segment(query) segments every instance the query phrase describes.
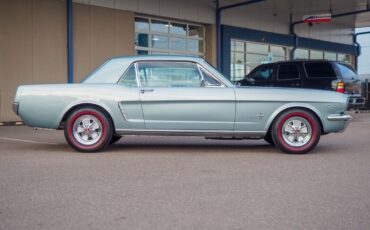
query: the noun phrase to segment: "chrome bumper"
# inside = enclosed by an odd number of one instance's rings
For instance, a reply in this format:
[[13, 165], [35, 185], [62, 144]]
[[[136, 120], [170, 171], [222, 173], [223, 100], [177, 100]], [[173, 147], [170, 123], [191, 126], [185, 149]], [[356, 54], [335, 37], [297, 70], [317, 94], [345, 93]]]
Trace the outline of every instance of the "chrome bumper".
[[341, 128], [339, 131], [339, 132], [343, 132], [348, 126], [352, 119], [352, 116], [347, 114], [330, 114], [332, 115], [328, 115], [327, 119], [330, 121], [338, 121], [340, 122], [342, 127]]
[[16, 114], [16, 115], [20, 115], [18, 114], [19, 108], [19, 103], [17, 102], [13, 102], [12, 108], [13, 110]]
[[347, 114], [342, 114], [344, 115], [338, 114], [331, 114], [333, 115], [329, 115], [327, 119], [330, 121], [350, 121], [352, 120], [352, 116]]

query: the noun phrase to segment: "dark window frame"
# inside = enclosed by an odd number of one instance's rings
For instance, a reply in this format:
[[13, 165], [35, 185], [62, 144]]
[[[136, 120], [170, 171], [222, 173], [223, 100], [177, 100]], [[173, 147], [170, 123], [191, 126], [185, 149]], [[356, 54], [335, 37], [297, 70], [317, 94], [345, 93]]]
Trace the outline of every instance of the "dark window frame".
[[[299, 64], [295, 63], [280, 63], [282, 64], [278, 64], [276, 75], [276, 81], [287, 81], [298, 80], [302, 80], [302, 78], [300, 70]], [[297, 78], [285, 79], [280, 79], [279, 76], [280, 67], [283, 65], [291, 65], [296, 67], [298, 71], [298, 76]]]
[[[338, 79], [338, 73], [336, 71], [336, 67], [334, 67], [332, 62], [318, 61], [314, 61], [310, 62], [304, 62], [302, 63], [305, 74], [307, 78], [312, 80], [319, 79], [334, 79], [332, 80]], [[331, 67], [333, 71], [334, 75], [334, 77], [310, 77], [308, 73], [306, 68], [306, 64], [311, 64], [313, 63], [320, 63], [329, 64]]]
[[275, 69], [276, 71], [276, 65], [272, 63], [268, 64], [263, 64], [256, 67], [249, 75], [249, 76], [253, 76], [259, 69], [267, 66], [271, 66], [273, 70], [272, 77], [270, 80], [258, 81], [256, 82], [273, 82], [275, 79], [276, 73]]

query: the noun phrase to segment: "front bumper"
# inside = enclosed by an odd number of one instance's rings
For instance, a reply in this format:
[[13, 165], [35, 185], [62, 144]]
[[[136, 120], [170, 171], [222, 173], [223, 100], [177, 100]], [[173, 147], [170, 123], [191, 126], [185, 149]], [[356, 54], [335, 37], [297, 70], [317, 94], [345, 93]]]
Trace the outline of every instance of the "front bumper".
[[340, 131], [341, 132], [343, 132], [348, 126], [352, 119], [352, 116], [347, 114], [330, 114], [332, 115], [328, 115], [327, 119], [329, 120], [327, 121], [335, 121], [339, 122], [340, 126], [341, 126]]

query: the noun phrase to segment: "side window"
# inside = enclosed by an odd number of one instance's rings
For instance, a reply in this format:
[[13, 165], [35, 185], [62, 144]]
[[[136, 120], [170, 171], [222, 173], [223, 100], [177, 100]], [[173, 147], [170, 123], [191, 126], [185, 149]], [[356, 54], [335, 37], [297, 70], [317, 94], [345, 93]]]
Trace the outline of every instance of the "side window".
[[205, 85], [206, 86], [221, 86], [221, 83], [219, 82], [215, 79], [206, 71], [202, 68], [200, 68], [201, 70], [202, 76], [203, 74], [203, 78]]
[[201, 87], [202, 83], [202, 78], [200, 73], [196, 64], [189, 62], [176, 62], [164, 61], [158, 62], [142, 62], [138, 64], [139, 75], [142, 87]]
[[335, 79], [336, 77], [336, 75], [332, 66], [331, 63], [325, 62], [310, 62], [304, 64], [307, 75], [310, 78], [330, 78]]
[[297, 65], [295, 64], [280, 64], [278, 68], [278, 75], [277, 79], [280, 80], [289, 80], [298, 79], [300, 78], [299, 69]]
[[123, 86], [128, 87], [137, 87], [136, 75], [135, 66], [133, 63], [124, 74], [121, 78], [118, 83]]
[[274, 70], [274, 66], [272, 65], [263, 65], [259, 67], [248, 77], [256, 81], [260, 82], [263, 81], [272, 81], [273, 79]]
[[339, 63], [338, 65], [337, 63], [337, 66], [344, 80], [345, 79], [350, 80], [357, 79], [358, 77], [358, 76], [354, 70], [348, 66], [344, 64]]

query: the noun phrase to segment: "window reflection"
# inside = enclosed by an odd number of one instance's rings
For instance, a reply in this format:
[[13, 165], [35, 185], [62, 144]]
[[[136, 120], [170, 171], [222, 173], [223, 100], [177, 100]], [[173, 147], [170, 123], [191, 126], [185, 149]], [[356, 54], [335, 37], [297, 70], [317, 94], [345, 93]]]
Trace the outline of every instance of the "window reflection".
[[188, 55], [204, 57], [204, 27], [186, 23], [176, 22], [165, 20], [137, 17], [135, 19], [135, 47], [136, 53], [145, 54], [165, 54]]
[[135, 21], [135, 31], [149, 31], [149, 20], [144, 18], [137, 18]]
[[171, 22], [170, 29], [170, 33], [186, 36], [187, 29], [187, 25], [186, 24], [172, 23]]
[[153, 31], [165, 33], [168, 33], [169, 23], [165, 21], [152, 20], [151, 23], [151, 30]]
[[152, 35], [152, 47], [158, 49], [168, 49], [168, 37], [166, 36]]

